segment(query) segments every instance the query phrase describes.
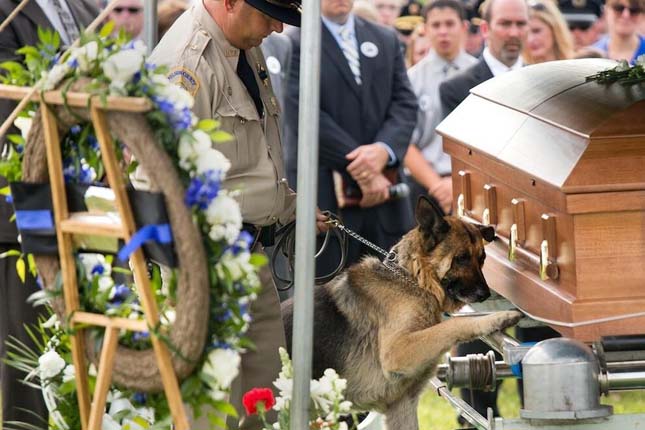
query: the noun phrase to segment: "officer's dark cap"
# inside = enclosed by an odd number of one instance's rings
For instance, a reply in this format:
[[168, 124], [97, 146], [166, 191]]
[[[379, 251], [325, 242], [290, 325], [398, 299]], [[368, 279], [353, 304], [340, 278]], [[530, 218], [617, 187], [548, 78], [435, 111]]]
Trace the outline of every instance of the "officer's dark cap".
[[565, 19], [570, 27], [585, 24], [590, 25], [597, 21], [602, 14], [602, 4], [600, 0], [559, 0], [559, 7]]
[[245, 0], [248, 4], [274, 19], [290, 25], [300, 27], [301, 23], [301, 0]]

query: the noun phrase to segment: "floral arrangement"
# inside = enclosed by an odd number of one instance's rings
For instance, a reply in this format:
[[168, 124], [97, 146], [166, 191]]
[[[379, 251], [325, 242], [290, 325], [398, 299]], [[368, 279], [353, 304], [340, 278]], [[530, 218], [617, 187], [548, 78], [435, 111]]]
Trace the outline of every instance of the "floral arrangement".
[[[243, 395], [243, 404], [247, 415], [258, 415], [263, 424], [263, 430], [290, 430], [290, 410], [293, 387], [293, 370], [291, 361], [286, 350], [280, 348], [280, 353], [282, 368], [278, 378], [274, 382], [274, 386], [279, 390], [279, 395], [276, 399], [271, 388], [254, 388]], [[349, 426], [341, 417], [353, 415], [353, 423], [357, 422], [356, 415], [352, 413], [352, 403], [344, 398], [347, 383], [345, 379], [340, 378], [333, 369], [326, 369], [323, 376], [317, 380], [312, 380], [310, 384], [310, 395], [311, 399], [309, 429], [348, 430]], [[271, 409], [277, 411], [278, 421], [272, 424], [267, 423], [266, 412]]]
[[625, 60], [621, 60], [616, 67], [609, 69], [587, 77], [587, 81], [597, 81], [600, 83], [606, 84], [618, 82], [625, 86], [643, 82], [645, 81], [645, 53], [637, 58], [634, 65], [632, 66]]
[[[59, 55], [60, 41], [57, 33], [39, 29], [39, 45], [23, 47], [17, 52], [25, 57], [24, 63], [6, 62], [0, 65], [7, 73], [2, 77], [3, 83], [24, 86], [39, 86], [42, 91], [60, 88], [64, 96], [73, 83], [81, 79], [88, 82], [85, 91], [104, 97], [111, 95], [147, 97], [155, 107], [145, 116], [158, 141], [173, 160], [186, 191], [185, 200], [202, 234], [209, 269], [210, 309], [207, 347], [195, 372], [181, 383], [182, 397], [198, 417], [204, 406], [212, 426], [225, 427], [220, 414], [237, 414], [225, 400], [232, 381], [237, 374], [241, 354], [250, 344], [244, 336], [250, 322], [249, 307], [260, 286], [256, 269], [266, 263], [264, 256], [250, 254], [251, 236], [241, 230], [243, 220], [233, 191], [220, 187], [231, 164], [215, 146], [228, 138], [213, 119], [198, 121], [191, 111], [193, 99], [187, 92], [169, 82], [164, 69], [146, 61], [145, 46], [140, 42], [131, 42], [123, 33], [111, 39], [113, 24], [106, 24], [99, 33], [83, 35], [79, 46]], [[29, 373], [28, 380], [42, 389], [50, 411], [49, 429], [61, 430], [80, 428], [69, 337], [52, 317], [40, 333], [39, 351], [29, 351], [22, 345], [13, 343], [11, 363]], [[144, 319], [130, 270], [116, 264], [111, 254], [89, 254], [80, 251], [77, 264], [81, 304], [86, 310], [135, 319]], [[103, 423], [103, 429], [168, 428], [171, 419], [164, 395], [132, 392], [113, 387]], [[101, 185], [104, 170], [92, 124], [80, 120], [62, 138], [65, 178], [67, 182]], [[36, 105], [30, 104], [15, 124], [21, 128], [21, 135], [10, 136], [11, 149], [0, 163], [0, 174], [12, 181], [20, 181], [22, 154]], [[152, 265], [151, 283], [161, 311], [163, 325], [173, 324], [176, 280], [172, 269]], [[121, 334], [120, 343], [133, 348], [149, 348], [150, 333], [128, 333]], [[120, 160], [127, 159], [127, 142], [117, 142], [116, 149]], [[24, 278], [25, 260], [33, 264], [33, 258], [24, 255], [20, 260]], [[48, 293], [42, 291], [33, 299], [46, 302]], [[135, 173], [138, 164], [132, 159], [127, 173]]]

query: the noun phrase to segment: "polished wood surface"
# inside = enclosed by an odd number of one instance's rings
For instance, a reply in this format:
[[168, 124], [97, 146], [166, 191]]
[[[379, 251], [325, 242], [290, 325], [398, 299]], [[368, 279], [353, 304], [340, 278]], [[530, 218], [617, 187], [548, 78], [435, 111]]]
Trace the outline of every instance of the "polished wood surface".
[[[645, 333], [645, 317], [590, 324], [586, 321], [635, 313], [645, 309], [645, 86], [601, 85], [595, 82], [585, 82], [585, 77], [611, 65], [608, 60], [576, 60], [531, 66], [493, 79], [473, 89], [470, 95], [437, 129], [444, 137], [444, 150], [452, 157], [454, 202], [464, 191], [466, 174], [471, 203], [463, 215], [481, 222], [486, 220], [485, 208], [500, 239], [487, 247], [488, 258], [484, 270], [490, 286], [521, 308], [538, 317], [562, 322], [552, 326], [565, 335], [588, 341], [607, 335]], [[541, 261], [558, 268], [549, 274], [539, 269]], [[511, 230], [522, 233], [511, 237]]]

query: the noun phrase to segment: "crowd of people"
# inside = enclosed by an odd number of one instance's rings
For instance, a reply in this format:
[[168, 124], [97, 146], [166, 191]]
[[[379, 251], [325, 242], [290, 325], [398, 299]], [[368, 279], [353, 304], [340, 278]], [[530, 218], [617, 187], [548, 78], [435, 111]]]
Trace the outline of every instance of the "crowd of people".
[[[390, 249], [414, 224], [412, 209], [419, 195], [431, 196], [447, 215], [453, 206], [450, 158], [443, 152], [441, 136], [434, 129], [467, 97], [471, 88], [493, 77], [534, 63], [588, 57], [633, 61], [645, 52], [644, 0], [544, 0], [426, 0], [321, 0], [322, 42], [318, 192], [318, 207], [341, 215], [344, 224], [381, 248]], [[159, 41], [152, 58], [168, 66], [181, 85], [195, 97], [195, 113], [201, 118], [216, 118], [234, 140], [226, 144], [232, 175], [247, 187], [262, 187], [266, 190], [261, 199], [240, 201], [245, 225], [259, 239], [258, 250], [272, 245], [275, 226], [293, 219], [297, 172], [300, 36], [300, 0], [158, 0]], [[36, 44], [37, 26], [58, 30], [65, 45], [71, 43], [105, 5], [105, 0], [32, 0], [0, 36], [0, 61], [22, 59], [14, 52], [23, 45]], [[285, 343], [280, 332], [279, 311], [272, 281], [264, 278], [269, 296], [252, 309], [258, 339], [266, 340], [255, 359], [250, 355], [243, 385], [270, 384], [278, 365], [276, 347]], [[15, 261], [10, 257], [0, 260], [0, 343], [10, 335], [25, 339], [21, 324], [35, 322], [35, 312], [24, 302], [36, 287], [29, 275], [24, 286], [15, 276]], [[1, 364], [4, 419], [31, 420], [20, 408], [45, 415], [39, 396], [19, 384], [20, 375]], [[135, 38], [142, 38], [144, 0], [113, 0], [118, 2], [108, 17], [116, 24], [114, 32], [123, 30]], [[18, 248], [17, 233], [10, 220], [10, 205], [0, 203], [0, 252]], [[337, 267], [340, 250], [330, 246], [316, 262], [319, 276]], [[349, 241], [347, 265], [374, 251], [360, 242]], [[495, 404], [494, 395], [466, 396], [480, 412]], [[7, 17], [19, 0], [0, 0], [0, 21]], [[13, 105], [2, 100], [0, 117], [5, 118]], [[410, 196], [395, 191], [399, 183], [409, 184]], [[464, 345], [459, 352], [478, 351], [478, 345]], [[276, 366], [259, 365], [271, 355]], [[242, 428], [255, 428], [247, 422]]]

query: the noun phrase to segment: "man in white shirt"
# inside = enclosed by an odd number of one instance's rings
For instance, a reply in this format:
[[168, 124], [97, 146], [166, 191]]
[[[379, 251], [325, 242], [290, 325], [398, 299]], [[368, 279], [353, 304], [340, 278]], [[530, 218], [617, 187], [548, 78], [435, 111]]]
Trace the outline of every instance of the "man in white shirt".
[[444, 81], [475, 64], [477, 60], [465, 52], [463, 48], [468, 28], [465, 10], [459, 0], [435, 0], [427, 5], [422, 12], [426, 22], [426, 33], [432, 48], [426, 56], [407, 72], [419, 103], [417, 122], [405, 160], [405, 166], [412, 177], [411, 186], [411, 196], [414, 204], [420, 195], [429, 195], [435, 198], [444, 211], [449, 214], [452, 203], [452, 186], [450, 157], [443, 152], [441, 136], [434, 132], [441, 119], [441, 105], [439, 95], [439, 85]]
[[441, 84], [440, 89], [443, 117], [447, 116], [459, 104], [467, 97], [471, 88], [493, 77], [508, 71], [519, 69], [523, 64], [520, 55], [527, 36], [528, 8], [525, 0], [487, 0], [482, 6], [482, 21], [480, 27], [487, 45], [479, 62], [464, 72]]
[[[453, 78], [442, 83], [440, 87], [440, 96], [442, 107], [442, 113], [444, 117], [454, 110], [468, 95], [471, 88], [493, 77], [522, 67], [522, 60], [520, 55], [528, 32], [528, 7], [525, 0], [487, 0], [482, 6], [482, 16], [483, 20], [480, 27], [487, 44], [480, 61], [476, 64]], [[496, 402], [497, 396], [497, 390], [491, 392], [473, 391], [462, 389], [461, 394], [462, 398], [470, 403], [472, 398], [472, 407], [485, 417], [489, 406], [493, 410], [494, 416], [499, 416]], [[457, 350], [459, 355], [463, 356], [468, 354], [485, 353], [491, 349], [481, 341], [459, 344]]]

